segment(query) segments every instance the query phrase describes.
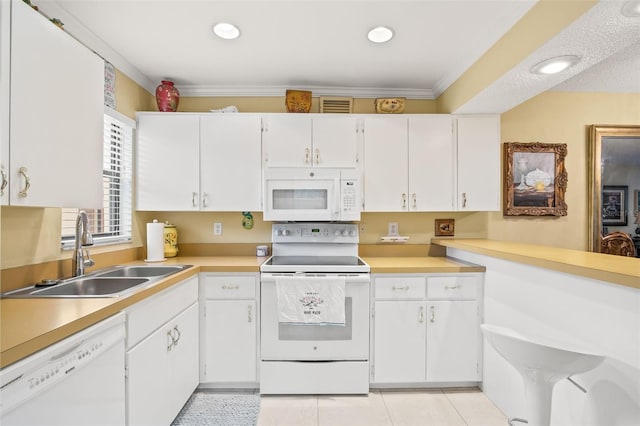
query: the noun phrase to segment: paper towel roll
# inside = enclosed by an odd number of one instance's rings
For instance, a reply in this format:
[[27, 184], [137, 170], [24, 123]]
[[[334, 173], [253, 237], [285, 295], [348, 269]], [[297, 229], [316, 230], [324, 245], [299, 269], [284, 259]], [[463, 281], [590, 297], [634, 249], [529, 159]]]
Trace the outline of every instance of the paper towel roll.
[[147, 259], [144, 261], [150, 262], [161, 261], [165, 260], [164, 255], [164, 223], [158, 222], [155, 219], [153, 223], [147, 223]]

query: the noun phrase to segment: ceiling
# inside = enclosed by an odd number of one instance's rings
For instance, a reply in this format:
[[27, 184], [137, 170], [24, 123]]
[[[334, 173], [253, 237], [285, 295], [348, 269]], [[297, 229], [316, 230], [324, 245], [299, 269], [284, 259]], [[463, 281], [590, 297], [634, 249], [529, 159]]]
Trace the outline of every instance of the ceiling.
[[[48, 16], [61, 18], [66, 29], [150, 92], [163, 79], [173, 80], [183, 96], [283, 96], [286, 88], [312, 90], [315, 96], [343, 96], [366, 97], [404, 96], [408, 98], [435, 99], [476, 62], [537, 3], [533, 0], [485, 0], [341, 1], [199, 0], [31, 0]], [[488, 84], [453, 113], [503, 112], [545, 90], [640, 92], [640, 17], [629, 18], [620, 14], [624, 1], [607, 0], [600, 2], [509, 70]], [[561, 74], [543, 77], [532, 75], [529, 70], [537, 61], [564, 54], [573, 54], [583, 57], [580, 63]], [[240, 28], [241, 37], [230, 42], [212, 35], [211, 26], [220, 21], [232, 22]], [[380, 25], [391, 27], [396, 35], [388, 44], [373, 44], [366, 39], [367, 30]]]

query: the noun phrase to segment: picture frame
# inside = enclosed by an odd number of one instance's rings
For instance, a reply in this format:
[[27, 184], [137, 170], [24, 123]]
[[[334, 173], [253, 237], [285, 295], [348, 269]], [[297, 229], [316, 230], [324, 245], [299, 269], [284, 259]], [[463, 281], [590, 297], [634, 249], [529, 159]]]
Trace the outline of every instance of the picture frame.
[[435, 219], [435, 236], [454, 236], [455, 232], [455, 219]]
[[565, 167], [565, 159], [567, 155], [567, 144], [555, 144], [535, 142], [530, 143], [506, 142], [503, 146], [503, 170], [504, 174], [503, 187], [503, 216], [567, 216], [567, 205], [565, 201], [565, 195], [568, 179]]
[[616, 185], [604, 185], [602, 192], [602, 224], [610, 226], [626, 226], [628, 222], [628, 186]]
[[640, 189], [636, 189], [635, 191], [634, 189], [634, 197], [633, 212], [633, 216], [637, 216], [640, 211]]

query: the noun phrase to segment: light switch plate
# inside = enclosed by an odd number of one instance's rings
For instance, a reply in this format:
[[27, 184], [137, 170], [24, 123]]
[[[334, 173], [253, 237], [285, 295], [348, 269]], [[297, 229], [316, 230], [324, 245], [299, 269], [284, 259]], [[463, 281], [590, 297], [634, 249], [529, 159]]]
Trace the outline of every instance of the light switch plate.
[[222, 223], [217, 222], [215, 223], [214, 224], [214, 235], [222, 235], [223, 232]]
[[396, 222], [389, 222], [388, 225], [388, 235], [391, 236], [395, 236], [399, 235], [398, 223]]

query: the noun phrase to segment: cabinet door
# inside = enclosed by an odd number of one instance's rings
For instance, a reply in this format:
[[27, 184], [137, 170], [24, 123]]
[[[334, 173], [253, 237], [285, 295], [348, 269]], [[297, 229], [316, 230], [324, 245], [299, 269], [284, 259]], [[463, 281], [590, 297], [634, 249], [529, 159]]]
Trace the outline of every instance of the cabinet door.
[[126, 354], [127, 377], [127, 425], [157, 425], [170, 423], [171, 419], [168, 419], [171, 411], [169, 403], [173, 390], [170, 385], [170, 373], [169, 352], [172, 348], [171, 327], [165, 325], [150, 335]]
[[373, 381], [379, 383], [424, 382], [425, 376], [426, 315], [424, 302], [412, 301], [380, 301], [375, 303], [374, 358], [374, 370]]
[[454, 211], [454, 173], [455, 149], [452, 116], [443, 114], [412, 116], [408, 121], [409, 200], [409, 211]]
[[200, 164], [201, 210], [214, 211], [261, 211], [261, 120], [259, 115], [245, 115], [219, 114], [200, 117]]
[[9, 96], [10, 92], [10, 82], [9, 78], [10, 72], [10, 22], [11, 2], [7, 1], [0, 1], [0, 205], [7, 205], [9, 202], [9, 188], [8, 184], [9, 172], [9, 140], [10, 100]]
[[252, 300], [207, 300], [206, 304], [205, 325], [205, 372], [204, 376], [206, 382], [257, 382], [257, 351], [256, 302]]
[[407, 120], [403, 117], [389, 116], [381, 117], [367, 116], [364, 121], [364, 208], [364, 212], [387, 211], [407, 211], [409, 203], [408, 194], [408, 175]]
[[[66, 207], [102, 207], [102, 165], [104, 114], [103, 100], [104, 76], [104, 61], [22, 1], [11, 1], [11, 11], [10, 146], [10, 204], [22, 206]], [[20, 196], [23, 190], [27, 196]]]
[[357, 119], [351, 116], [347, 116], [327, 114], [313, 117], [313, 154], [312, 159], [314, 167], [332, 167], [336, 168], [343, 167], [357, 167]]
[[426, 377], [428, 382], [454, 382], [479, 381], [478, 352], [478, 334], [479, 330], [477, 301], [428, 301], [427, 306], [427, 373]]
[[172, 329], [173, 348], [169, 351], [170, 377], [171, 386], [168, 404], [171, 408], [169, 418], [165, 420], [164, 424], [169, 424], [181, 410], [199, 383], [199, 338], [198, 315], [198, 304], [195, 303], [168, 324]]
[[457, 116], [457, 152], [458, 162], [457, 171], [458, 175], [457, 194], [457, 209], [469, 211], [500, 211], [500, 154], [499, 150], [500, 144], [500, 123], [498, 115], [483, 115], [481, 116]]
[[312, 167], [312, 128], [311, 119], [308, 115], [300, 114], [275, 114], [262, 116], [263, 124], [263, 133], [262, 138], [263, 142], [264, 160], [267, 167]]
[[190, 211], [199, 209], [199, 116], [189, 114], [153, 113], [151, 114], [138, 114], [137, 141], [137, 210], [170, 211]]

